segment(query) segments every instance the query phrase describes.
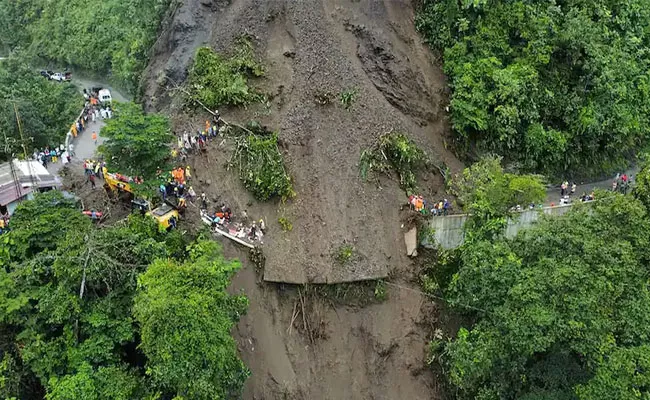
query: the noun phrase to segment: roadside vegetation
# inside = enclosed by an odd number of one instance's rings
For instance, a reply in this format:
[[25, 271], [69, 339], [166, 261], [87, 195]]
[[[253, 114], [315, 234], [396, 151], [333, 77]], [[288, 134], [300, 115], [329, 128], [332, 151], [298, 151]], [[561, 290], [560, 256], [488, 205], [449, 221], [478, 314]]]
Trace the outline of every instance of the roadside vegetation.
[[218, 243], [201, 238], [191, 239], [177, 231], [160, 234], [153, 220], [136, 215], [110, 226], [95, 228], [72, 200], [65, 199], [60, 192], [52, 191], [20, 204], [12, 219], [12, 230], [0, 236], [0, 333], [2, 346], [0, 395], [5, 398], [66, 400], [71, 399], [147, 399], [161, 398], [212, 399], [216, 395], [223, 398], [237, 395], [248, 372], [237, 356], [236, 344], [230, 335], [231, 328], [248, 307], [244, 296], [231, 296], [225, 291], [231, 277], [240, 266], [238, 262], [225, 260]]
[[65, 66], [72, 66], [111, 76], [132, 92], [137, 88], [139, 77], [146, 65], [150, 48], [155, 42], [162, 18], [170, 4], [170, 0], [107, 0], [96, 2], [89, 2], [78, 0], [32, 0], [28, 1], [0, 0], [0, 49], [4, 54], [19, 49], [33, 59], [46, 63], [50, 61]]
[[[533, 176], [523, 177], [502, 173], [495, 160], [488, 160], [465, 170], [457, 187], [467, 209], [480, 215], [467, 228], [465, 244], [453, 251], [441, 250], [422, 275], [423, 289], [432, 295], [444, 297], [465, 322], [461, 328], [445, 337], [440, 334], [431, 342], [432, 361], [441, 364], [458, 399], [509, 399], [514, 398], [604, 400], [643, 398], [648, 396], [648, 376], [650, 301], [647, 245], [650, 241], [647, 187], [642, 185], [631, 195], [596, 191], [598, 201], [576, 206], [566, 215], [543, 218], [539, 223], [510, 240], [500, 234], [510, 204], [519, 196], [516, 181], [524, 179], [532, 197], [539, 187]], [[647, 167], [637, 176], [644, 181], [649, 174]]]
[[50, 81], [42, 77], [35, 71], [26, 66], [23, 59], [11, 57], [0, 62], [0, 133], [0, 160], [7, 160], [13, 154], [22, 157], [23, 153], [16, 115], [17, 111], [25, 139], [33, 138], [26, 146], [26, 151], [29, 156], [35, 148], [42, 148], [46, 146], [57, 146], [62, 143], [72, 123], [82, 110], [84, 99], [73, 85], [66, 83], [61, 83]]
[[101, 134], [108, 139], [99, 148], [99, 152], [104, 156], [110, 169], [123, 174], [142, 177], [145, 181], [157, 177], [160, 171], [167, 171], [170, 157], [170, 144], [173, 139], [168, 117], [155, 113], [145, 114], [140, 105], [133, 103], [118, 103], [113, 106], [114, 110], [114, 115], [101, 130]]
[[628, 2], [572, 1], [557, 3], [515, 1], [479, 1], [425, 0], [416, 20], [417, 28], [428, 42], [443, 55], [445, 72], [448, 76], [452, 92], [450, 107], [454, 132], [465, 150], [501, 154], [506, 163], [521, 167], [525, 171], [555, 175], [565, 173], [595, 175], [623, 168], [634, 154], [648, 145], [647, 134], [650, 129], [650, 55], [647, 50], [650, 44], [647, 22], [650, 18], [650, 3], [646, 0], [633, 0]]

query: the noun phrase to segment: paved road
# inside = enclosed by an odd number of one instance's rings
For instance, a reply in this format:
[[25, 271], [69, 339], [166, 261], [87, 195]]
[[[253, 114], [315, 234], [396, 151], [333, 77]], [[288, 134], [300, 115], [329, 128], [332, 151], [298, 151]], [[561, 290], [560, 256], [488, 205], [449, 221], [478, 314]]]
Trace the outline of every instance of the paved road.
[[[588, 194], [595, 189], [600, 189], [611, 190], [613, 179], [614, 181], [615, 175], [610, 178], [605, 180], [595, 182], [578, 184], [576, 188], [576, 192], [575, 196], [580, 196], [584, 193]], [[547, 197], [544, 205], [548, 206], [552, 203], [559, 205], [561, 191], [558, 183], [558, 186], [547, 190]], [[629, 176], [635, 176], [639, 171], [639, 167], [635, 167], [623, 172]], [[571, 183], [569, 180], [569, 190]]]
[[[85, 130], [76, 137], [73, 141], [75, 156], [72, 157], [72, 163], [82, 163], [84, 159], [94, 158], [97, 147], [103, 143], [105, 138], [101, 136], [101, 128], [105, 125], [105, 121], [101, 117], [95, 122], [89, 122], [86, 126]], [[114, 100], [121, 102], [130, 101], [130, 97], [126, 96], [104, 83], [89, 79], [73, 76], [73, 83], [80, 88], [80, 92], [84, 88], [100, 86], [109, 89]], [[54, 164], [50, 163], [47, 168], [50, 173], [57, 175], [59, 171], [64, 165], [60, 162]], [[96, 145], [92, 139], [92, 132], [98, 132], [98, 139]]]

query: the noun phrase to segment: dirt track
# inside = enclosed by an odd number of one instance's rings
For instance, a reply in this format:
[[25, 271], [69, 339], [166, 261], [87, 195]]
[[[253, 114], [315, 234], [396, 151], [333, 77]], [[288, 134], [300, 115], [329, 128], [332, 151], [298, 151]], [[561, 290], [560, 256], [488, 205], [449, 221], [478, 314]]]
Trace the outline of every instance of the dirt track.
[[[192, 158], [196, 192], [207, 191], [214, 204], [223, 201], [254, 218], [265, 217], [268, 229], [263, 250], [267, 258], [264, 279], [298, 283], [346, 281], [391, 276], [391, 282], [414, 289], [415, 266], [405, 255], [399, 208], [407, 199], [394, 180], [382, 179], [380, 186], [360, 180], [358, 166], [360, 152], [382, 134], [391, 130], [406, 132], [436, 161], [457, 170], [463, 166], [446, 147], [445, 80], [435, 61], [414, 30], [411, 1], [349, 0], [232, 0], [185, 0], [175, 11], [157, 45], [143, 81], [143, 97], [148, 109], [171, 113], [176, 131], [199, 129], [207, 116], [197, 111], [189, 115], [180, 98], [165, 86], [165, 75], [180, 83], [186, 78], [186, 71], [197, 46], [207, 44], [220, 51], [228, 51], [234, 39], [244, 34], [251, 35], [267, 69], [266, 77], [253, 83], [270, 95], [269, 108], [259, 105], [243, 109], [220, 109], [225, 119], [242, 122], [255, 118], [280, 133], [281, 146], [295, 181], [296, 198], [286, 204], [255, 202], [242, 186], [235, 172], [226, 170], [227, 148], [213, 146], [207, 156]], [[252, 372], [245, 389], [245, 399], [423, 399], [442, 398], [436, 379], [425, 364], [428, 331], [420, 326], [436, 322], [436, 306], [415, 291], [389, 288], [389, 300], [360, 309], [319, 303], [315, 317], [325, 336], [313, 342], [291, 322], [296, 304], [296, 289], [283, 290], [283, 285], [261, 283], [245, 254], [226, 243], [228, 253], [244, 260], [245, 269], [235, 278], [232, 290], [243, 290], [250, 299], [250, 309], [236, 330], [242, 356]], [[421, 175], [422, 194], [431, 199], [443, 196], [442, 179], [436, 170]], [[356, 261], [342, 266], [332, 261], [332, 254], [343, 242], [354, 244]], [[341, 108], [337, 94], [354, 87], [359, 95], [350, 112]], [[284, 215], [294, 223], [292, 232], [282, 232], [276, 219]], [[316, 93], [332, 93], [332, 104], [325, 106], [314, 103]]]

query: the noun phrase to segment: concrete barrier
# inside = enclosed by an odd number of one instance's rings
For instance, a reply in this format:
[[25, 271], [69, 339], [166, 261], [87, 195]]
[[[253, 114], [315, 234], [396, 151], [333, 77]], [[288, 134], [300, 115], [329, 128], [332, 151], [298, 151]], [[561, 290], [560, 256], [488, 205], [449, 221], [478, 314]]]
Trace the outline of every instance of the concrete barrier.
[[[429, 221], [429, 228], [433, 230], [433, 236], [436, 243], [434, 244], [426, 242], [426, 238], [421, 244], [426, 247], [431, 248], [436, 245], [446, 249], [453, 249], [458, 247], [463, 244], [465, 233], [464, 227], [468, 217], [467, 213], [455, 215], [432, 217]], [[572, 205], [564, 205], [524, 211], [519, 213], [513, 218], [509, 219], [505, 232], [506, 238], [512, 238], [516, 236], [518, 232], [531, 226], [538, 220], [541, 214], [556, 216], [563, 215], [571, 209]]]

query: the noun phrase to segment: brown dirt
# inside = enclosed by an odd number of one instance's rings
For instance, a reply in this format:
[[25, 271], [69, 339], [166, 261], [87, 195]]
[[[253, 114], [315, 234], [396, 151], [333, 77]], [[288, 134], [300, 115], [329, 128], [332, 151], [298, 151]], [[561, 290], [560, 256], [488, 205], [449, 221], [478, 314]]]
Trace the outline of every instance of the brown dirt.
[[[250, 309], [235, 331], [243, 358], [252, 372], [245, 389], [245, 399], [421, 399], [442, 398], [439, 382], [425, 365], [425, 349], [432, 318], [437, 316], [437, 307], [413, 289], [414, 263], [406, 257], [399, 208], [407, 199], [394, 180], [383, 178], [377, 184], [360, 180], [358, 166], [360, 152], [385, 132], [405, 131], [436, 162], [457, 171], [463, 166], [447, 148], [446, 82], [432, 55], [421, 42], [413, 27], [414, 11], [410, 0], [235, 0], [231, 1], [184, 0], [166, 24], [142, 83], [146, 108], [172, 114], [175, 131], [200, 129], [207, 115], [184, 108], [182, 99], [165, 85], [164, 75], [183, 83], [196, 47], [205, 43], [220, 51], [228, 51], [234, 40], [244, 34], [251, 35], [268, 74], [252, 83], [270, 95], [269, 106], [257, 105], [244, 109], [221, 109], [225, 120], [243, 122], [254, 118], [280, 133], [280, 144], [295, 182], [296, 198], [286, 203], [257, 203], [241, 185], [235, 171], [227, 171], [228, 145], [213, 143], [208, 154], [191, 158], [195, 191], [208, 193], [213, 203], [227, 202], [236, 213], [244, 209], [251, 218], [266, 218], [268, 232], [264, 239], [265, 281], [300, 283], [327, 283], [370, 279], [391, 276], [390, 282], [406, 288], [388, 286], [389, 300], [362, 308], [317, 304], [315, 322], [324, 335], [313, 342], [292, 320], [297, 299], [296, 289], [260, 281], [249, 261], [233, 281], [232, 290], [243, 290], [250, 299]], [[443, 180], [435, 169], [421, 174], [422, 195], [437, 199], [443, 195]], [[332, 253], [344, 242], [354, 244], [355, 261], [341, 266], [332, 259]], [[359, 95], [349, 112], [339, 105], [339, 93], [354, 87]], [[323, 106], [314, 101], [318, 93], [333, 93], [332, 104]], [[282, 215], [293, 223], [293, 231], [283, 233], [276, 220]], [[247, 253], [225, 242], [227, 252], [246, 261]]]

